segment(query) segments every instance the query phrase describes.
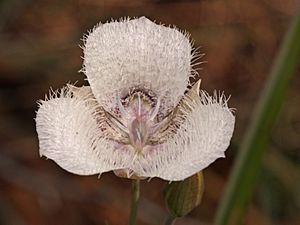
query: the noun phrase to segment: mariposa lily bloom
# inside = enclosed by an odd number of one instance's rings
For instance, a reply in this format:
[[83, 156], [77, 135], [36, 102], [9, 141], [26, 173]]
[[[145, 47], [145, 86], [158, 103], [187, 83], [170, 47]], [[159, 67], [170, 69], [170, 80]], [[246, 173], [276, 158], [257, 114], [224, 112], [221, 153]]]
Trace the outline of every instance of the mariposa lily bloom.
[[39, 139], [40, 155], [51, 159], [66, 170], [75, 174], [84, 175], [100, 174], [109, 171], [113, 171], [118, 175], [130, 178], [135, 177], [159, 177], [166, 180], [173, 181], [182, 180], [205, 168], [219, 157], [224, 157], [224, 153], [230, 142], [234, 128], [235, 119], [232, 110], [228, 108], [226, 96], [215, 94], [211, 97], [204, 91], [200, 89], [200, 80], [192, 86], [189, 80], [196, 75], [192, 62], [195, 57], [192, 45], [187, 34], [181, 32], [177, 29], [156, 24], [144, 17], [134, 19], [126, 19], [97, 25], [84, 39], [84, 61], [83, 71], [87, 77], [90, 86], [77, 87], [69, 85], [49, 95], [45, 101], [40, 101], [36, 119], [36, 126]]

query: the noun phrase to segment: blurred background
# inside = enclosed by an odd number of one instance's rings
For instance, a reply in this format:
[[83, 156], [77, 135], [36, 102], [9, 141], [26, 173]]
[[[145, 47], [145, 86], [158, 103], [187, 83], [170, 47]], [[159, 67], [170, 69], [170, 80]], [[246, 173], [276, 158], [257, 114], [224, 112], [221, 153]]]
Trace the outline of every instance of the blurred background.
[[[40, 159], [38, 151], [38, 142], [34, 120], [37, 107], [36, 101], [44, 98], [50, 87], [57, 89], [70, 82], [80, 85], [85, 84], [84, 75], [78, 72], [81, 68], [82, 60], [81, 39], [84, 33], [100, 21], [104, 22], [112, 18], [140, 16], [144, 15], [153, 20], [167, 24], [174, 24], [190, 33], [200, 51], [206, 54], [202, 60], [207, 61], [199, 71], [202, 82], [202, 88], [211, 92], [215, 89], [225, 91], [226, 95], [231, 95], [230, 107], [236, 108], [236, 127], [231, 145], [227, 152], [227, 158], [218, 160], [204, 171], [206, 189], [201, 205], [186, 217], [177, 221], [177, 225], [211, 224], [224, 189], [241, 140], [248, 126], [253, 108], [259, 97], [283, 37], [294, 14], [300, 3], [296, 0], [200, 0], [196, 1], [146, 0], [79, 0], [75, 1], [45, 0], [36, 1], [28, 0], [0, 0], [0, 225], [95, 225], [102, 224], [117, 225], [126, 224], [129, 212], [131, 180], [116, 177], [111, 173], [103, 174], [99, 180], [96, 176], [83, 177], [67, 173], [50, 160]], [[244, 224], [249, 225], [300, 225], [300, 78], [298, 69], [290, 85], [287, 97], [271, 137], [270, 145], [264, 157], [255, 191]], [[162, 224], [167, 214], [164, 204], [162, 191], [166, 182], [152, 178], [151, 182], [143, 181], [140, 207], [138, 217], [138, 225], [155, 225]]]

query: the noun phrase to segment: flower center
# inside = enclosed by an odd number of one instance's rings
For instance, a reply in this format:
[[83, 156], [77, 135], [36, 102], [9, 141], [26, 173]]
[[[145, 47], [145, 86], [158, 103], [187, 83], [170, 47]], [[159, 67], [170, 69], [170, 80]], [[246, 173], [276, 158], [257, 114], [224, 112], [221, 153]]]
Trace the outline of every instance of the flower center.
[[156, 117], [159, 111], [160, 103], [160, 99], [156, 97], [156, 101], [155, 101], [142, 91], [138, 91], [133, 93], [126, 97], [124, 107], [119, 97], [118, 102], [118, 106], [121, 116], [120, 121], [124, 126], [123, 130], [125, 129], [127, 134], [129, 138], [129, 142], [134, 148], [138, 153], [142, 153], [144, 148], [148, 143], [149, 137], [154, 134], [157, 129], [157, 121]]

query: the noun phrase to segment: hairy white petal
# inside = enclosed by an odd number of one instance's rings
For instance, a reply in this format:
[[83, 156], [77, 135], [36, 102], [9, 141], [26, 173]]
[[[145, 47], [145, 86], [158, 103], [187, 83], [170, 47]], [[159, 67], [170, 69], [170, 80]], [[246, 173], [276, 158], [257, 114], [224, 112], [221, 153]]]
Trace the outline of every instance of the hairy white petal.
[[150, 149], [148, 153], [136, 160], [132, 168], [138, 175], [148, 177], [159, 177], [163, 179], [173, 181], [182, 180], [205, 168], [219, 157], [224, 157], [224, 152], [229, 145], [233, 132], [235, 119], [231, 111], [227, 106], [224, 95], [211, 97], [205, 92], [201, 91], [199, 97], [192, 99], [186, 99], [186, 103], [191, 107], [191, 111], [187, 110], [186, 118], [183, 124], [179, 128], [176, 134], [166, 142]]
[[39, 139], [40, 155], [43, 155], [53, 160], [63, 168], [70, 172], [81, 175], [88, 175], [105, 172], [110, 170], [124, 168], [131, 162], [133, 156], [129, 150], [120, 148], [115, 143], [105, 138], [99, 126], [98, 119], [98, 113], [99, 107], [91, 92], [89, 87], [78, 88], [70, 85], [68, 87], [51, 95], [49, 100], [41, 101], [38, 110], [36, 120], [36, 127]]
[[84, 57], [84, 66], [83, 70], [87, 77], [93, 92], [100, 105], [109, 111], [117, 106], [117, 95], [120, 94], [122, 98], [129, 92], [130, 88], [136, 87], [152, 91], [161, 98], [161, 106], [160, 113], [164, 114], [171, 109], [175, 107], [183, 95], [189, 82], [189, 78], [192, 73], [191, 62], [194, 56], [191, 52], [192, 48], [187, 34], [182, 33], [176, 29], [156, 24], [144, 17], [131, 20], [116, 21], [99, 25], [93, 29], [91, 33], [87, 35], [85, 40]]

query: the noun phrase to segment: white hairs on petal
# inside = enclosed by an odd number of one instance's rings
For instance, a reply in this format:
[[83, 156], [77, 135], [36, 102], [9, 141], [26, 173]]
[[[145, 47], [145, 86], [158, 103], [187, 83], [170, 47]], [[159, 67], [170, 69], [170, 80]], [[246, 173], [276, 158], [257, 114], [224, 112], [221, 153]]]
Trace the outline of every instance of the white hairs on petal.
[[129, 17], [119, 21], [114, 21], [96, 26], [85, 38], [84, 57], [84, 66], [83, 70], [87, 77], [96, 98], [103, 107], [108, 111], [113, 109], [117, 106], [116, 97], [119, 93], [122, 98], [127, 94], [131, 88], [138, 87], [152, 90], [155, 94], [161, 98], [161, 107], [160, 111], [163, 115], [174, 108], [183, 96], [188, 85], [190, 76], [194, 76], [196, 72], [192, 67], [192, 61], [200, 55], [194, 51], [187, 32], [180, 32], [178, 29], [156, 24], [144, 17], [130, 20]]
[[224, 153], [229, 145], [233, 132], [235, 120], [231, 110], [227, 106], [227, 100], [223, 94], [218, 94], [216, 91], [213, 96], [209, 96], [206, 91], [200, 91], [200, 97], [192, 99], [186, 98], [185, 101], [192, 110], [188, 110], [183, 108], [181, 112], [185, 113], [184, 118], [177, 118], [182, 123], [174, 135], [165, 142], [156, 146], [147, 154], [137, 160], [132, 168], [138, 175], [148, 177], [159, 177], [164, 179], [173, 181], [182, 180], [205, 168], [219, 157], [224, 157]]
[[115, 169], [121, 169], [127, 166], [132, 159], [133, 155], [126, 148], [120, 149], [115, 142], [108, 140], [102, 131], [99, 122], [99, 107], [92, 94], [89, 87], [84, 87], [78, 88], [70, 85], [55, 92], [52, 91], [46, 101], [40, 101], [36, 119], [36, 126], [39, 139], [40, 155], [43, 155], [53, 160], [63, 168], [73, 173], [81, 175], [88, 175], [105, 172]]

